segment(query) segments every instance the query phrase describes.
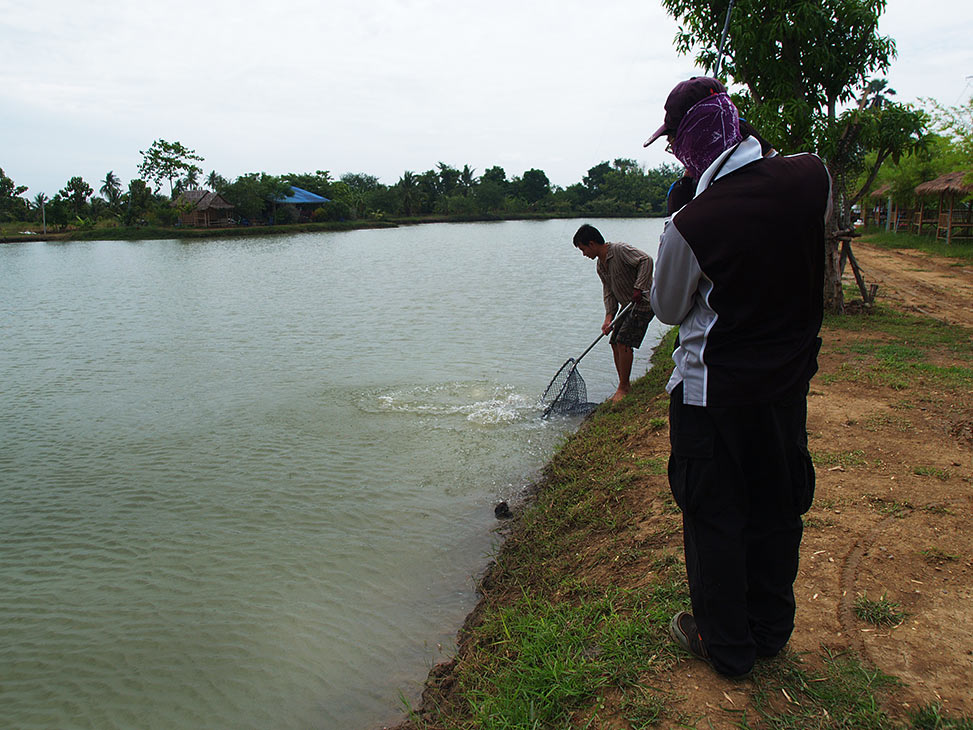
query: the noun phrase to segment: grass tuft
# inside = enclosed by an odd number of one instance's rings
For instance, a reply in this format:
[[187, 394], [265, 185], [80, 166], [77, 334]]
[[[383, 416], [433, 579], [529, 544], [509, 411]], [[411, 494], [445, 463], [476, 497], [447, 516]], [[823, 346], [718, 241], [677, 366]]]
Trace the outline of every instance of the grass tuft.
[[900, 610], [899, 604], [888, 599], [884, 592], [880, 599], [874, 600], [868, 598], [867, 593], [855, 599], [854, 609], [857, 616], [862, 620], [875, 625], [899, 626], [909, 615]]

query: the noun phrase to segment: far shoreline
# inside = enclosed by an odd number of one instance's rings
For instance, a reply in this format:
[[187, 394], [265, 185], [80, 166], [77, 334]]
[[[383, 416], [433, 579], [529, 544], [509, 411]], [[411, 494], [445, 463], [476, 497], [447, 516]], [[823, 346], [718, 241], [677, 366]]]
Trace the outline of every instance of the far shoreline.
[[215, 238], [239, 238], [306, 233], [395, 228], [402, 226], [432, 223], [478, 223], [512, 221], [590, 219], [651, 219], [663, 216], [625, 214], [621, 215], [600, 214], [587, 216], [576, 212], [566, 213], [553, 213], [521, 214], [510, 216], [449, 216], [439, 215], [328, 222], [314, 222], [278, 225], [207, 228], [131, 226], [79, 229], [58, 232], [0, 235], [0, 244], [25, 243], [60, 243], [90, 241], [200, 240]]

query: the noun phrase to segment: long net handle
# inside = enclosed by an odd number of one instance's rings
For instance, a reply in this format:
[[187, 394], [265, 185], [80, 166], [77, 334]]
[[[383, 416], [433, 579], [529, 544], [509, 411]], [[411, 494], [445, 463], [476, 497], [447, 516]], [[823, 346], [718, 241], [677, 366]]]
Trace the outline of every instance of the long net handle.
[[[629, 302], [616, 316], [609, 325], [609, 332], [613, 329], [618, 321], [627, 313], [630, 308], [634, 306], [634, 302]], [[577, 359], [575, 362], [575, 367], [588, 352], [608, 333], [602, 332]]]
[[724, 48], [729, 28], [731, 16], [734, 4], [734, 0], [730, 0], [724, 25], [723, 27], [718, 49], [718, 56], [713, 76], [715, 78], [719, 78], [719, 74], [724, 53]]

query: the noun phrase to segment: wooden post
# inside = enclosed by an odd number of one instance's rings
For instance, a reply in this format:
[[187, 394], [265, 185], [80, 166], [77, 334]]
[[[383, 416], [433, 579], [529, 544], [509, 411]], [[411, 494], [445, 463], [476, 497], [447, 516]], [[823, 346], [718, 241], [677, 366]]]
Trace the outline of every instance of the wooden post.
[[949, 211], [947, 221], [946, 240], [946, 244], [948, 247], [951, 243], [951, 231], [953, 212], [953, 203], [956, 196], [952, 195], [950, 197]]
[[867, 287], [859, 265], [852, 252], [850, 240], [844, 239], [842, 245], [842, 258], [846, 258], [851, 264], [854, 275], [865, 305], [872, 306], [878, 287], [877, 283]]

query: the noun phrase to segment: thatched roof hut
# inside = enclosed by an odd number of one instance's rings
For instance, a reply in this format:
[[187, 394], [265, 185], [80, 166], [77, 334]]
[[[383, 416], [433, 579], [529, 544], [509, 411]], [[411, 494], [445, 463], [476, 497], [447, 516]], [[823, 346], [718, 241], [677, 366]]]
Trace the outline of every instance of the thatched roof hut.
[[229, 212], [235, 207], [215, 192], [199, 189], [182, 192], [171, 205], [176, 206], [184, 206], [190, 209], [179, 217], [183, 225], [198, 226], [225, 225], [229, 223]]
[[967, 178], [971, 177], [971, 171], [959, 171], [945, 174], [937, 179], [920, 184], [915, 189], [916, 195], [941, 195], [945, 194], [960, 195], [965, 195], [973, 193], [973, 182], [964, 182]]
[[913, 213], [911, 207], [901, 207], [894, 194], [893, 185], [889, 183], [884, 183], [866, 196], [873, 201], [870, 214], [866, 213], [872, 220], [873, 225], [880, 226], [885, 221], [886, 230], [897, 232], [906, 230], [910, 227]]
[[883, 198], [887, 196], [890, 192], [892, 188], [891, 183], [885, 183], [876, 189], [868, 194], [873, 198]]
[[[971, 171], [958, 171], [945, 174], [934, 180], [922, 183], [915, 188], [915, 192], [920, 198], [926, 196], [939, 196], [937, 231], [937, 240], [944, 237], [948, 245], [955, 238], [973, 238], [973, 206], [961, 202], [957, 205], [957, 199], [963, 199], [973, 195], [973, 182], [966, 182], [971, 176]], [[944, 203], [948, 198], [948, 208]]]

